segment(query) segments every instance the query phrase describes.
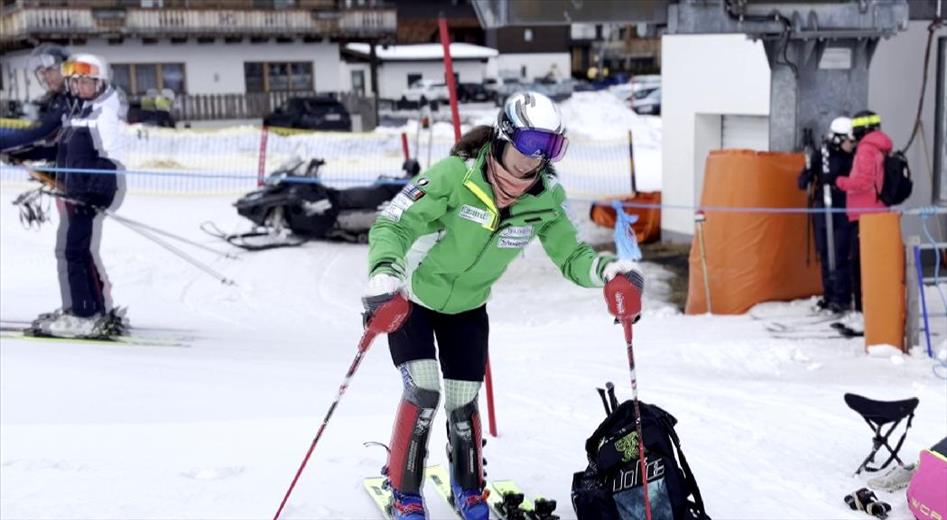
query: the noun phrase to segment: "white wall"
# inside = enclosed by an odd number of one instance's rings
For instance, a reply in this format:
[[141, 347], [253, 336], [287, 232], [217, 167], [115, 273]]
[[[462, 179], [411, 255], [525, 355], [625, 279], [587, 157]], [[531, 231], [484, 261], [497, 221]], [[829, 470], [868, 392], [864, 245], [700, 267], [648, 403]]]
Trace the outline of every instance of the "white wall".
[[[692, 206], [699, 203], [700, 193], [697, 187], [702, 184], [704, 160], [708, 151], [720, 147], [720, 114], [769, 115], [769, 69], [761, 43], [749, 41], [744, 35], [667, 35], [662, 38], [662, 81], [663, 187], [662, 200], [667, 204]], [[693, 233], [693, 212], [685, 210], [667, 210], [662, 213], [662, 229], [665, 240], [682, 240]]]
[[371, 68], [368, 63], [354, 62], [346, 62], [342, 61], [339, 70], [339, 86], [341, 91], [352, 91], [352, 71], [363, 70], [365, 81], [365, 91], [367, 96], [373, 96], [371, 76]]
[[[662, 38], [663, 190], [663, 200], [670, 204], [694, 205], [699, 201], [703, 172], [703, 158], [712, 146], [707, 145], [720, 137], [716, 128], [719, 114], [769, 115], [769, 69], [761, 43], [753, 43], [741, 35], [669, 35]], [[906, 143], [913, 125], [921, 86], [923, 58], [929, 21], [911, 21], [907, 30], [890, 39], [880, 42], [871, 64], [869, 79], [869, 108], [880, 114], [884, 131], [891, 136], [896, 148], [902, 148]], [[915, 184], [913, 195], [905, 204], [916, 206], [931, 204], [931, 180], [928, 165], [932, 163], [934, 128], [934, 100], [936, 93], [936, 48], [933, 48], [929, 68], [929, 77], [922, 119], [924, 135], [919, 135], [908, 154]], [[693, 232], [693, 215], [688, 211], [668, 210], [662, 214], [662, 227], [667, 240], [684, 239]], [[904, 218], [905, 234], [919, 234], [919, 221], [915, 218]], [[934, 36], [944, 35], [947, 31], [942, 29]]]
[[[245, 42], [234, 44], [226, 44], [219, 40], [212, 44], [198, 44], [193, 39], [184, 44], [174, 45], [167, 41], [146, 45], [141, 40], [129, 39], [118, 45], [110, 45], [104, 40], [89, 40], [86, 45], [72, 45], [67, 49], [71, 52], [87, 52], [100, 55], [111, 63], [185, 63], [186, 88], [189, 94], [245, 93], [244, 62], [259, 61], [312, 61], [315, 91], [332, 92], [341, 90], [339, 48], [337, 43], [307, 43], [297, 42], [286, 44], [271, 42], [256, 44]], [[4, 55], [2, 59], [6, 66], [9, 60], [17, 67], [25, 68], [25, 58], [19, 57], [25, 53], [18, 53], [11, 57]], [[36, 82], [32, 81], [31, 99], [42, 93]]]
[[[922, 81], [923, 61], [929, 22], [912, 20], [907, 31], [899, 33], [896, 37], [880, 42], [869, 69], [869, 108], [881, 116], [883, 130], [891, 137], [896, 150], [906, 145], [914, 124]], [[934, 115], [937, 78], [937, 37], [947, 35], [947, 29], [942, 28], [935, 33], [928, 70], [928, 81], [922, 114], [923, 135], [919, 133], [907, 154], [907, 158], [911, 167], [914, 189], [906, 205], [923, 206], [932, 204], [932, 186], [931, 179], [933, 164]], [[921, 230], [918, 218], [904, 218], [902, 227], [906, 234], [919, 235]], [[947, 222], [942, 220], [942, 229], [947, 230]], [[935, 228], [930, 226], [932, 233], [936, 233]]]
[[[444, 62], [425, 61], [413, 62], [391, 61], [380, 64], [378, 68], [379, 78], [379, 98], [397, 100], [402, 96], [402, 92], [408, 87], [407, 78], [409, 74], [422, 74], [423, 79], [444, 80]], [[481, 83], [485, 77], [487, 63], [478, 60], [453, 61], [454, 72], [458, 75], [461, 82]]]
[[[571, 58], [569, 53], [521, 53], [517, 54], [500, 54], [497, 59], [497, 73], [503, 77], [516, 77], [527, 82], [532, 82], [535, 78], [545, 76], [551, 69], [554, 64], [561, 78], [571, 77]], [[522, 66], [526, 66], [526, 75], [522, 76]]]
[[2, 64], [3, 82], [2, 98], [21, 100], [34, 99], [43, 93], [32, 72], [28, 70], [28, 57], [29, 51], [18, 51], [0, 55], [0, 64]]

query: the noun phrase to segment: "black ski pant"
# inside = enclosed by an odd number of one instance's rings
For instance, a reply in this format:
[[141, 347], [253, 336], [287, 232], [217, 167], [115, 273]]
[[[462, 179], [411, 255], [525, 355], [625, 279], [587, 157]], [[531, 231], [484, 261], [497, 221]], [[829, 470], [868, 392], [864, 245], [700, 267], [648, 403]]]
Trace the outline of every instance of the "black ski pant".
[[[488, 352], [489, 320], [485, 306], [456, 314], [445, 314], [414, 304], [410, 314], [404, 325], [397, 331], [389, 334], [388, 339], [392, 361], [396, 367], [410, 361], [425, 359], [439, 359], [442, 374], [445, 379], [483, 382]], [[435, 336], [437, 341], [437, 349], [435, 349]]]
[[834, 273], [830, 268], [828, 235], [826, 227], [826, 219], [824, 213], [817, 213], [813, 215], [815, 245], [820, 258], [822, 281], [825, 301], [829, 304], [834, 304], [844, 309], [850, 308], [852, 301], [852, 265], [851, 261], [852, 231], [853, 227], [844, 213], [834, 213], [831, 218], [833, 229], [833, 235], [835, 258], [835, 268]]
[[56, 252], [63, 308], [78, 317], [87, 317], [110, 310], [109, 286], [98, 253], [102, 223], [104, 215], [87, 206], [61, 202], [60, 219], [57, 237]]

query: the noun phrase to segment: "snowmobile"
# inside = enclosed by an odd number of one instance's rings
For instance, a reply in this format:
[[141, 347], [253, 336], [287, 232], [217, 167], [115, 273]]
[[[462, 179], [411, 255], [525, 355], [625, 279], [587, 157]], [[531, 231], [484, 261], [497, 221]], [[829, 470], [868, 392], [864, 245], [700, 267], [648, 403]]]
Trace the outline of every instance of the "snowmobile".
[[406, 182], [420, 171], [420, 165], [413, 159], [405, 160], [400, 176], [381, 177], [372, 185], [342, 189], [327, 187], [322, 182], [318, 171], [325, 165], [324, 159], [316, 158], [306, 161], [297, 157], [290, 160], [267, 177], [262, 187], [245, 195], [234, 203], [238, 213], [253, 222], [255, 228], [248, 233], [228, 234], [222, 232], [209, 222], [201, 227], [206, 231], [248, 251], [300, 245], [310, 240], [328, 240], [367, 244], [369, 230], [379, 212], [403, 187]]

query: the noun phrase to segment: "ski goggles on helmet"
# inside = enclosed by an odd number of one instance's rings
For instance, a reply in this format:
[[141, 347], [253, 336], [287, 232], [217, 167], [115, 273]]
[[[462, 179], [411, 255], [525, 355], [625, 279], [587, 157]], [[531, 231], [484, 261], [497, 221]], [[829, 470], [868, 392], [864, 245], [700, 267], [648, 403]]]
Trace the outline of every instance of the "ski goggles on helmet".
[[559, 160], [563, 157], [568, 146], [568, 139], [563, 135], [545, 130], [533, 129], [517, 129], [512, 132], [511, 141], [518, 152], [530, 157], [543, 157], [548, 160], [554, 162]]
[[874, 125], [881, 125], [881, 120], [880, 115], [874, 114], [855, 118], [852, 119], [852, 124], [853, 128], [859, 128], [866, 127]]
[[72, 76], [87, 76], [97, 78], [103, 77], [102, 72], [98, 66], [90, 63], [75, 61], [68, 61], [63, 63], [62, 68], [62, 74], [67, 77]]

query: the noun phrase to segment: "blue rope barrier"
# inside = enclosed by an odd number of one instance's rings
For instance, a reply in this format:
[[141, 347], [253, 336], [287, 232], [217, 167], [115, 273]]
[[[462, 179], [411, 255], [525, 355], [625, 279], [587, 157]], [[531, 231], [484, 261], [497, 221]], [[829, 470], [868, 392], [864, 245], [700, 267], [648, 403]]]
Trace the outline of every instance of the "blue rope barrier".
[[[52, 173], [104, 175], [123, 175], [129, 177], [185, 177], [196, 180], [228, 179], [233, 180], [244, 180], [255, 183], [260, 178], [255, 174], [250, 174], [226, 172], [202, 172], [169, 170], [165, 171], [143, 170], [120, 170], [63, 168], [42, 166], [28, 168], [13, 166], [0, 165], [0, 173], [5, 171], [22, 172], [35, 171], [39, 172]], [[368, 180], [363, 179], [325, 177], [284, 176], [280, 178], [281, 182], [307, 184], [357, 184], [361, 185], [374, 184], [384, 184], [403, 185], [407, 183], [407, 179], [377, 178]]]
[[[617, 201], [625, 208], [693, 211], [699, 210], [707, 213], [758, 213], [779, 214], [844, 213], [850, 209], [863, 213], [882, 213], [893, 212], [905, 215], [928, 215], [947, 214], [947, 208], [928, 206], [907, 208], [806, 208], [731, 206], [702, 206], [675, 204], [638, 203], [625, 201], [583, 199], [573, 196], [572, 200], [590, 202], [594, 205], [613, 206]], [[123, 170], [85, 169], [46, 167], [25, 168], [17, 166], [0, 165], [0, 174], [4, 171], [21, 171], [25, 172], [29, 170], [52, 173], [65, 173], [161, 177], [186, 177], [196, 180], [222, 179], [241, 180], [256, 182], [259, 177], [255, 174], [250, 174], [227, 172], [203, 172], [172, 170], [163, 171], [145, 170]], [[285, 182], [309, 184], [369, 185], [374, 184], [405, 184], [409, 181], [403, 179], [388, 179], [384, 178], [362, 179], [334, 177], [315, 177], [287, 176], [280, 179]]]

